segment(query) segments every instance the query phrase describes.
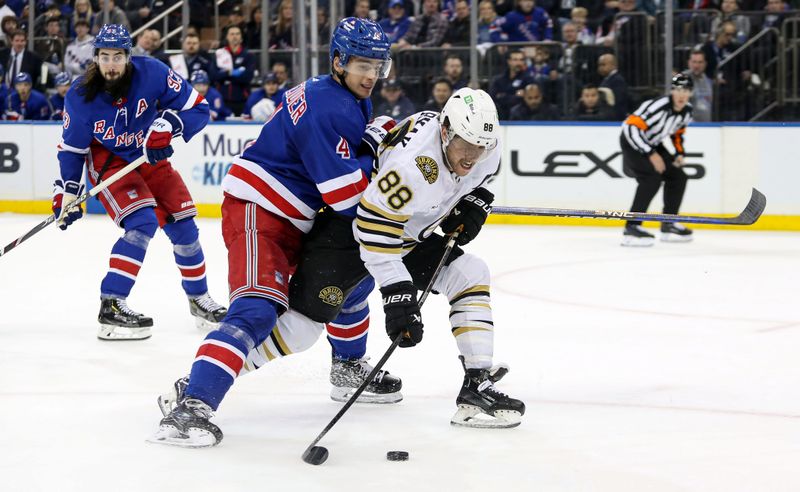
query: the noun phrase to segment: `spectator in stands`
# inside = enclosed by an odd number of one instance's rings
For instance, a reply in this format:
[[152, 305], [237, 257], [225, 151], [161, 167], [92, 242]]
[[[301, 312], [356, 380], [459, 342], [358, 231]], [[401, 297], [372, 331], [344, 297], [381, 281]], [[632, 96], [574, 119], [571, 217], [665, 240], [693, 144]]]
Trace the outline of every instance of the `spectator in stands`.
[[588, 25], [588, 10], [584, 7], [574, 7], [571, 11], [570, 16], [570, 20], [575, 26], [577, 33], [577, 40], [581, 43], [587, 45], [591, 45], [595, 44], [595, 35]]
[[282, 61], [277, 61], [272, 64], [271, 70], [276, 76], [278, 80], [278, 85], [279, 89], [284, 90], [288, 90], [292, 85], [289, 74], [288, 67], [286, 63]]
[[603, 78], [600, 85], [601, 92], [603, 92], [609, 105], [613, 108], [615, 120], [622, 120], [629, 113], [631, 104], [628, 86], [626, 80], [618, 70], [616, 56], [612, 54], [603, 54], [598, 59], [598, 74]]
[[[218, 51], [217, 58], [219, 70], [217, 76], [221, 93], [226, 104], [234, 114], [239, 115], [242, 111], [247, 98], [250, 94], [250, 84], [253, 78], [256, 65], [255, 57], [244, 47], [241, 29], [237, 26], [228, 26], [226, 34], [226, 45]], [[226, 63], [219, 63], [220, 59], [225, 59]], [[230, 57], [230, 64], [226, 59]], [[223, 66], [230, 67], [223, 70]]]
[[34, 50], [39, 57], [42, 58], [44, 64], [47, 68], [48, 76], [53, 76], [63, 71], [64, 65], [65, 40], [61, 34], [61, 28], [60, 17], [56, 16], [52, 16], [46, 20], [45, 28], [46, 32], [46, 36], [35, 40], [34, 46]]
[[519, 49], [512, 49], [506, 52], [507, 71], [493, 78], [490, 84], [489, 93], [495, 101], [498, 113], [500, 119], [507, 119], [512, 107], [521, 102], [523, 94], [523, 89], [534, 81], [525, 73], [526, 65], [525, 57]]
[[423, 0], [423, 7], [422, 14], [414, 19], [409, 28], [405, 36], [401, 38], [397, 45], [397, 49], [406, 49], [414, 47], [437, 47], [441, 45], [448, 28], [448, 23], [446, 19], [439, 11], [439, 4], [438, 0]]
[[492, 25], [497, 18], [497, 13], [491, 0], [482, 0], [479, 5], [478, 43], [481, 44], [490, 43], [491, 41], [490, 29]]
[[73, 79], [85, 72], [88, 65], [92, 62], [94, 47], [93, 48], [94, 37], [89, 32], [89, 24], [86, 20], [80, 19], [75, 21], [74, 27], [75, 33], [75, 39], [67, 45], [64, 58], [65, 64], [65, 70], [70, 73]]
[[730, 21], [726, 21], [721, 24], [717, 32], [714, 40], [710, 40], [702, 45], [701, 49], [704, 53], [707, 64], [706, 71], [706, 75], [713, 80], [716, 80], [717, 65], [733, 53], [739, 47], [733, 41], [737, 34], [737, 29], [735, 23]]
[[523, 91], [523, 98], [521, 102], [511, 108], [509, 119], [517, 121], [551, 121], [560, 120], [560, 114], [557, 108], [552, 104], [545, 102], [542, 87], [537, 83], [533, 83], [526, 86]]
[[138, 35], [136, 45], [131, 50], [131, 56], [139, 56], [150, 57], [154, 47], [154, 37], [150, 29], [146, 29]]
[[742, 15], [739, 10], [739, 4], [737, 0], [722, 0], [721, 9], [722, 12], [720, 16], [716, 16], [712, 19], [711, 26], [711, 32], [714, 33], [718, 32], [723, 22], [730, 21], [734, 23], [736, 28], [736, 35], [734, 41], [738, 44], [743, 44], [749, 38], [751, 31], [751, 23], [750, 18], [746, 15]]
[[77, 37], [76, 24], [80, 21], [85, 21], [87, 26], [90, 26], [92, 20], [93, 12], [92, 6], [90, 0], [75, 0], [74, 9], [70, 17], [69, 28], [69, 36], [73, 38]]
[[399, 41], [407, 32], [411, 24], [411, 20], [406, 13], [405, 6], [403, 0], [390, 0], [388, 4], [388, 17], [380, 21], [379, 24], [393, 45]]
[[467, 86], [469, 82], [463, 71], [463, 63], [460, 57], [453, 53], [449, 53], [445, 59], [443, 70], [443, 77], [447, 79], [452, 85], [453, 91], [457, 91], [457, 90]]
[[432, 87], [431, 94], [431, 98], [423, 105], [422, 110], [430, 111], [441, 112], [445, 104], [454, 91], [452, 85], [448, 80], [441, 78], [435, 81]]
[[[7, 17], [16, 18], [16, 16], [13, 11], [10, 7], [6, 5], [6, 0], [0, 0], [0, 22]], [[6, 42], [5, 31], [0, 32], [0, 47], [4, 47], [8, 44]], [[5, 101], [0, 101], [1, 106]]]
[[0, 40], [2, 40], [2, 45], [5, 47], [9, 47], [11, 45], [12, 33], [20, 29], [19, 26], [19, 22], [16, 16], [11, 15], [7, 15], [3, 17], [1, 22], [0, 20]]
[[370, 19], [370, 0], [356, 0], [352, 16], [357, 18], [364, 19]]
[[535, 46], [533, 49], [533, 55], [527, 70], [529, 76], [536, 82], [542, 83], [545, 80], [557, 80], [558, 76], [558, 71], [553, 68], [550, 63], [550, 51], [547, 46]]
[[205, 98], [209, 105], [210, 117], [210, 121], [224, 121], [227, 117], [231, 115], [231, 111], [225, 106], [222, 96], [217, 90], [210, 86], [211, 80], [208, 73], [202, 70], [198, 70], [191, 73], [190, 82], [195, 90]]
[[326, 7], [322, 6], [318, 6], [317, 11], [318, 41], [322, 43], [330, 38], [330, 30], [331, 28], [328, 13]]
[[279, 7], [276, 21], [270, 26], [269, 41], [269, 45], [270, 49], [284, 49], [292, 47], [292, 35], [293, 7], [292, 0], [282, 0]]
[[558, 62], [558, 71], [564, 74], [574, 74], [576, 61], [575, 54], [576, 48], [582, 44], [578, 36], [578, 27], [573, 21], [568, 21], [562, 25], [562, 54]]
[[59, 6], [52, 2], [43, 13], [36, 17], [34, 24], [34, 28], [35, 38], [47, 36], [46, 27], [48, 22], [52, 19], [56, 19], [59, 26], [58, 33], [67, 33], [68, 25], [65, 18], [63, 20]]
[[601, 96], [597, 85], [589, 83], [583, 86], [580, 97], [573, 109], [569, 119], [580, 121], [609, 121], [614, 119], [613, 110]]
[[232, 26], [238, 26], [242, 32], [243, 38], [247, 33], [247, 26], [241, 5], [234, 5], [231, 9], [228, 15], [228, 22], [224, 27], [226, 28]]
[[63, 118], [64, 98], [71, 85], [72, 79], [71, 75], [67, 72], [60, 72], [54, 76], [54, 85], [56, 92], [49, 98], [49, 102], [51, 110], [51, 120], [57, 121], [61, 121]]
[[409, 98], [405, 96], [402, 86], [396, 79], [390, 79], [384, 83], [380, 93], [381, 99], [373, 111], [373, 116], [379, 116], [383, 115], [393, 117], [397, 122], [416, 112], [415, 106]]
[[761, 29], [775, 28], [779, 30], [787, 14], [788, 7], [783, 0], [767, 0], [765, 8], [767, 13], [764, 17], [761, 25]]
[[261, 28], [262, 22], [262, 9], [260, 5], [257, 5], [251, 12], [251, 20], [246, 25], [244, 30], [245, 34], [246, 42], [245, 44], [248, 49], [260, 49], [261, 37], [262, 32]]
[[693, 120], [700, 122], [708, 122], [712, 121], [713, 94], [714, 86], [713, 81], [706, 75], [706, 68], [707, 64], [704, 52], [700, 49], [693, 49], [690, 54], [688, 61], [688, 69], [682, 72], [692, 79], [694, 86], [690, 102], [693, 107]]
[[188, 33], [182, 41], [181, 53], [169, 56], [167, 60], [172, 69], [186, 79], [189, 79], [191, 74], [197, 71], [204, 71], [212, 81], [216, 80], [217, 73], [216, 64], [210, 55], [200, 49], [200, 37], [195, 33]]
[[0, 120], [6, 119], [2, 109], [7, 107], [7, 98], [9, 91], [5, 81], [5, 71], [4, 67], [0, 64]]
[[[13, 87], [17, 74], [24, 72], [28, 74], [40, 74], [42, 62], [40, 57], [34, 52], [27, 50], [27, 35], [25, 31], [17, 30], [11, 36], [11, 47], [0, 50], [0, 63], [6, 70], [6, 81], [9, 87]], [[36, 87], [40, 87], [37, 82]]]
[[151, 41], [152, 49], [151, 47], [150, 56], [158, 59], [163, 61], [166, 57], [162, 44], [161, 33], [158, 29], [150, 29]]
[[152, 8], [153, 0], [125, 0], [123, 3], [124, 7], [124, 11], [130, 23], [132, 30], [137, 30], [154, 17], [154, 12]]
[[493, 5], [498, 16], [504, 16], [513, 10], [515, 5], [515, 0], [493, 0]]
[[49, 104], [44, 94], [32, 88], [32, 78], [27, 72], [19, 72], [14, 79], [14, 91], [7, 98], [8, 103], [5, 114], [5, 118], [12, 121], [31, 120], [49, 120], [51, 111]]
[[467, 0], [457, 0], [455, 3], [455, 16], [450, 22], [449, 27], [444, 39], [443, 47], [448, 48], [452, 46], [469, 46], [470, 42], [470, 7]]
[[527, 41], [534, 42], [553, 39], [553, 23], [550, 17], [544, 9], [535, 6], [534, 0], [516, 0], [516, 9], [502, 17], [498, 17], [491, 28], [491, 42], [523, 42]]
[[104, 23], [105, 12], [108, 11], [108, 23], [121, 25], [130, 31], [131, 29], [130, 23], [124, 11], [115, 5], [115, 0], [107, 0], [103, 0], [100, 4], [100, 9], [94, 15], [92, 21], [91, 31], [93, 34], [97, 34]]
[[273, 72], [268, 72], [263, 77], [261, 83], [261, 88], [253, 91], [247, 100], [242, 115], [246, 119], [252, 119], [251, 110], [260, 101], [265, 98], [270, 99], [276, 108], [281, 102], [285, 89], [280, 89], [277, 75]]

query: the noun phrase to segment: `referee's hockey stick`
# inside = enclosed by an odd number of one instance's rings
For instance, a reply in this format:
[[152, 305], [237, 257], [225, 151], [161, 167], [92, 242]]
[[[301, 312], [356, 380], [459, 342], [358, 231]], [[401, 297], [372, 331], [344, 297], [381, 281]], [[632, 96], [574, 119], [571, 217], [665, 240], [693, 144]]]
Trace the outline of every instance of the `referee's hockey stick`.
[[643, 213], [623, 211], [589, 210], [546, 208], [507, 207], [497, 206], [492, 208], [492, 214], [497, 215], [569, 217], [580, 218], [629, 220], [663, 222], [677, 222], [701, 224], [736, 225], [750, 225], [756, 222], [766, 207], [766, 196], [753, 187], [750, 200], [745, 208], [737, 217], [720, 217]]
[[[102, 191], [123, 177], [146, 161], [146, 155], [142, 156], [133, 161], [116, 173], [105, 180], [100, 182], [90, 190], [82, 194], [69, 204], [65, 205], [70, 207], [81, 204]], [[25, 234], [4, 247], [0, 252], [0, 256], [4, 255], [32, 236], [39, 232], [52, 223], [56, 221], [54, 213]]]
[[[380, 370], [397, 347], [403, 338], [404, 334], [402, 333], [395, 338], [390, 346], [367, 376], [364, 381], [339, 411], [313, 441], [309, 445], [303, 453], [302, 458], [306, 463], [314, 465], [319, 465], [323, 463], [327, 460], [329, 453], [326, 447], [316, 445], [332, 428], [355, 402]], [[432, 289], [434, 284], [445, 264], [454, 245], [458, 232], [450, 236], [441, 259], [434, 272], [427, 286], [418, 300], [418, 304], [421, 308]]]

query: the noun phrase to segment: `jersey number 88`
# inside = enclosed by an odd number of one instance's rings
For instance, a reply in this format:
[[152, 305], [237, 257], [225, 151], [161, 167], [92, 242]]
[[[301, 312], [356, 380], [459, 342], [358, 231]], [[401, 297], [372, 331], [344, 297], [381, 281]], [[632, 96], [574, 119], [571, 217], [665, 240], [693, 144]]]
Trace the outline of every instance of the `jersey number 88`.
[[[390, 171], [385, 176], [378, 180], [378, 186], [380, 190], [384, 195], [388, 195], [386, 199], [389, 206], [396, 210], [399, 210], [405, 206], [413, 197], [413, 193], [405, 186], [401, 185], [401, 179], [395, 171]], [[397, 188], [394, 192], [391, 191]]]

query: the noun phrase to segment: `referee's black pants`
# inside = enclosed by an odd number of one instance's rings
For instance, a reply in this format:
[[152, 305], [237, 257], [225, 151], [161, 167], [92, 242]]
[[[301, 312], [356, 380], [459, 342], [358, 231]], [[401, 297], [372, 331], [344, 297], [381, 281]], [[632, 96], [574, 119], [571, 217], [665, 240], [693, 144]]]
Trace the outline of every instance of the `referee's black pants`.
[[[620, 142], [623, 158], [623, 165], [627, 173], [632, 174], [636, 179], [638, 184], [630, 212], [647, 212], [649, 205], [664, 181], [664, 190], [663, 195], [664, 201], [663, 214], [678, 214], [685, 190], [687, 181], [687, 176], [682, 168], [673, 165], [674, 158], [663, 145], [659, 145], [655, 150], [663, 159], [666, 169], [664, 173], [660, 174], [655, 170], [648, 156], [640, 153], [630, 146], [624, 136], [620, 136]], [[628, 221], [627, 223], [633, 225], [639, 225], [642, 221]]]

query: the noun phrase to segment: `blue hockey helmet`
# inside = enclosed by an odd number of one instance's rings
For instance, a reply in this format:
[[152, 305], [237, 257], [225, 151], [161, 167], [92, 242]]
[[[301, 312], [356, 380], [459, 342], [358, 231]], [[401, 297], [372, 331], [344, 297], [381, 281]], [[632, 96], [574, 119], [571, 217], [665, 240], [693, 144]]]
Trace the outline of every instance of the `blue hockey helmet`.
[[96, 36], [93, 43], [95, 51], [104, 48], [121, 49], [129, 53], [132, 47], [132, 40], [127, 28], [122, 25], [114, 24], [104, 24]]
[[61, 72], [54, 76], [54, 85], [58, 86], [71, 85], [71, 75], [67, 72]]
[[14, 85], [22, 83], [32, 84], [32, 79], [31, 75], [25, 72], [19, 72], [14, 79], [13, 81]]
[[210, 78], [207, 72], [203, 70], [197, 70], [191, 73], [190, 80], [191, 85], [199, 84], [203, 84], [210, 85]]
[[379, 68], [379, 78], [385, 78], [388, 74], [391, 67], [390, 41], [381, 27], [371, 20], [349, 17], [340, 21], [333, 33], [330, 45], [330, 62], [332, 67], [334, 58], [338, 54], [342, 67], [346, 66], [350, 56], [356, 56], [383, 61]]

